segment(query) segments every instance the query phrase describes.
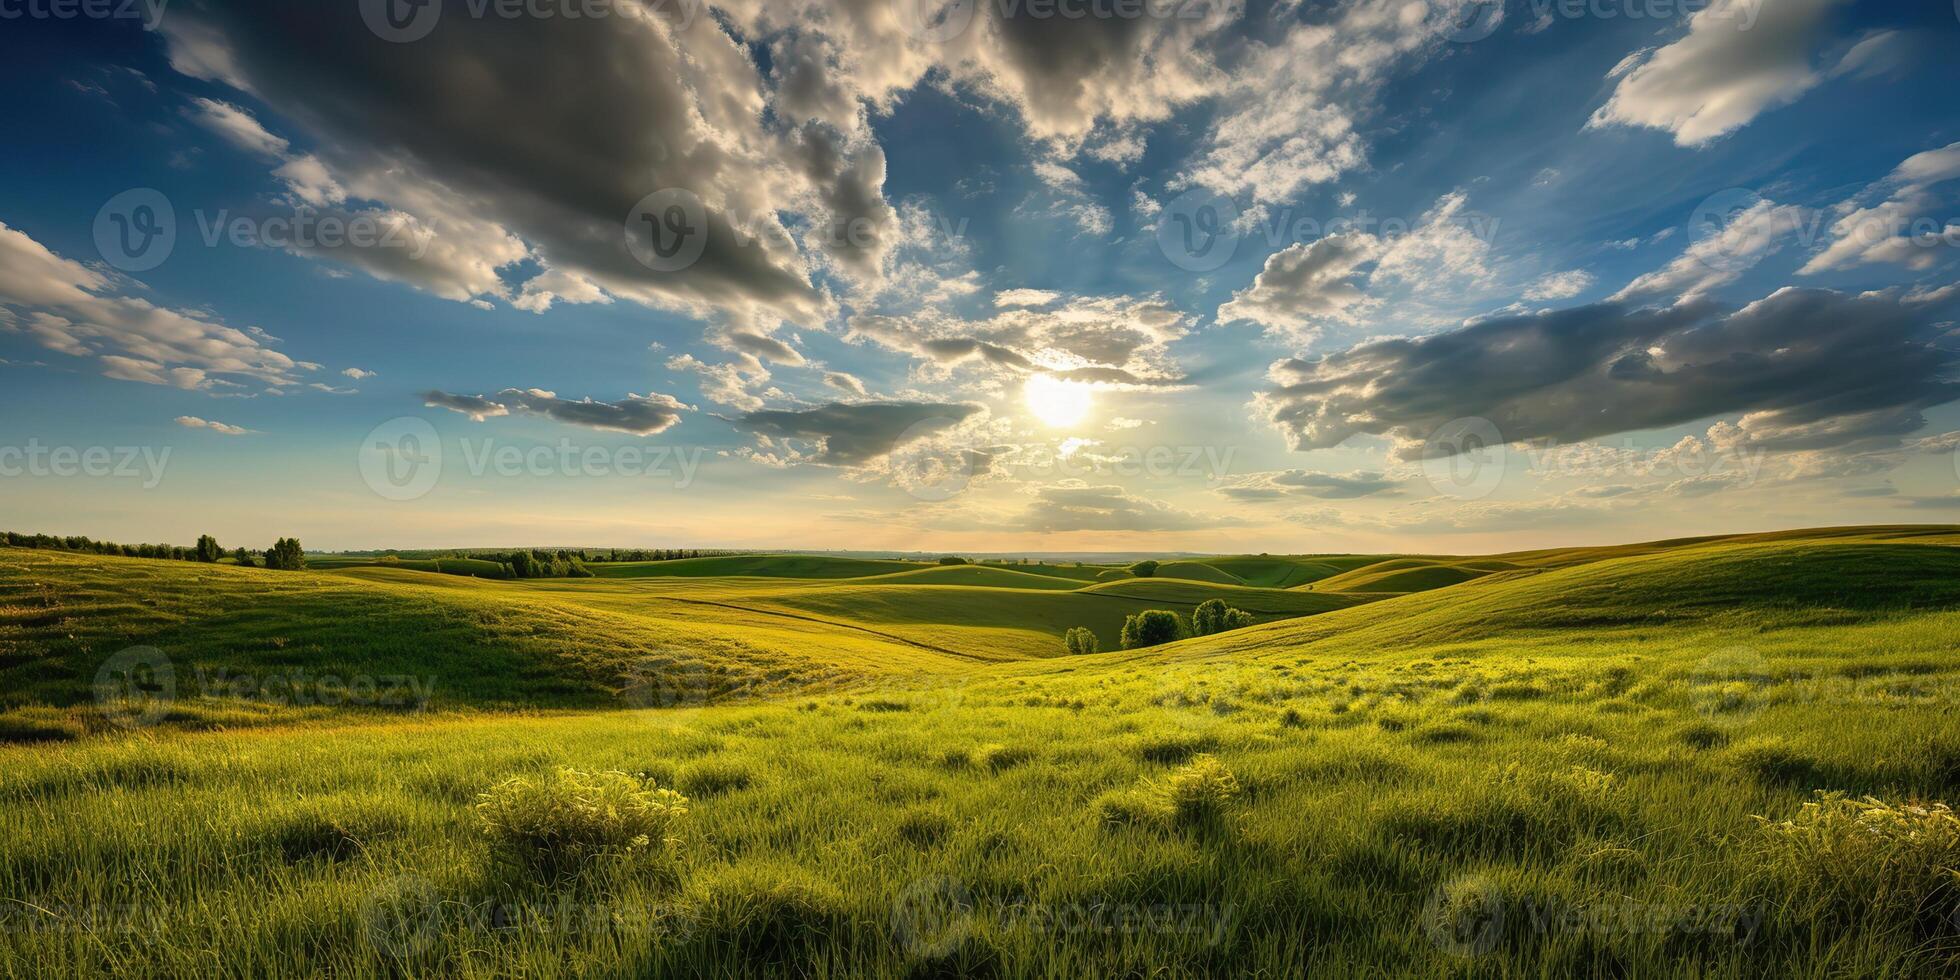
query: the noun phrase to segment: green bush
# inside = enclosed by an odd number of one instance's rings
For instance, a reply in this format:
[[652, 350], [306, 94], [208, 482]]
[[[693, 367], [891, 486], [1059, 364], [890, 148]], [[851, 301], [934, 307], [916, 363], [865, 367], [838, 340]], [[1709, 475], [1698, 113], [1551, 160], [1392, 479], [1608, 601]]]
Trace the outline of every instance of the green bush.
[[939, 559], [938, 564], [944, 566], [958, 566], [970, 564], [967, 558], [955, 556], [947, 556]]
[[1132, 564], [1129, 568], [1132, 574], [1141, 578], [1153, 577], [1160, 566], [1156, 560], [1145, 560]]
[[1147, 610], [1127, 617], [1121, 633], [1121, 644], [1124, 649], [1138, 649], [1175, 641], [1183, 636], [1184, 630], [1181, 622], [1175, 613], [1167, 610]]
[[1133, 789], [1107, 793], [1097, 799], [1094, 806], [1098, 819], [1106, 825], [1154, 825], [1162, 828], [1211, 826], [1217, 823], [1241, 794], [1241, 786], [1232, 772], [1213, 756], [1201, 755], [1161, 780], [1146, 780]]
[[1093, 654], [1099, 651], [1099, 641], [1093, 631], [1083, 627], [1076, 627], [1068, 629], [1065, 633], [1064, 640], [1066, 649], [1069, 654]]
[[1221, 600], [1215, 598], [1206, 600], [1198, 606], [1192, 617], [1192, 632], [1194, 636], [1206, 636], [1254, 625], [1254, 619], [1251, 614], [1228, 605]]
[[1850, 799], [1842, 793], [1820, 791], [1793, 819], [1777, 822], [1758, 817], [1765, 835], [1757, 842], [1764, 869], [1779, 878], [1798, 909], [1839, 919], [1869, 918], [1882, 926], [1905, 927], [1922, 915], [1940, 916], [1950, 910], [1960, 889], [1960, 819], [1947, 804], [1932, 802], [1887, 803], [1874, 798]]
[[551, 876], [569, 876], [602, 859], [669, 853], [679, 844], [677, 834], [689, 808], [689, 799], [672, 790], [656, 787], [650, 779], [616, 771], [586, 772], [566, 767], [540, 778], [514, 777], [480, 796], [476, 808], [493, 847], [519, 864]]

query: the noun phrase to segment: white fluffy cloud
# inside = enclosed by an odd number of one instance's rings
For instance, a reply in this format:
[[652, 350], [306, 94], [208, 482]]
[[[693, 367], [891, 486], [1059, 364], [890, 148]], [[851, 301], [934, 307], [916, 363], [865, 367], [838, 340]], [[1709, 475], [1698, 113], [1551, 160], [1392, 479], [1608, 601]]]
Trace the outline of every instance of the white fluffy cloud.
[[23, 233], [0, 222], [0, 308], [13, 308], [15, 314], [0, 321], [0, 329], [26, 334], [46, 348], [76, 357], [95, 357], [105, 377], [189, 389], [237, 388], [249, 379], [273, 388], [297, 384], [299, 375], [316, 366], [302, 364], [263, 344], [259, 336], [212, 321], [208, 316], [159, 307], [142, 298], [115, 295], [117, 284], [102, 272], [61, 257]]
[[1592, 117], [1591, 126], [1623, 124], [1668, 130], [1681, 146], [1700, 146], [1747, 124], [1765, 110], [1792, 103], [1824, 79], [1813, 63], [1817, 40], [1831, 14], [1848, 0], [1714, 0], [1691, 17], [1688, 35], [1669, 45], [1630, 56], [1613, 70], [1619, 81], [1611, 97]]
[[[1939, 203], [1952, 201], [1934, 192], [1937, 187], [1960, 178], [1960, 141], [1941, 148], [1918, 153], [1902, 162], [1886, 179], [1870, 187], [1862, 196], [1840, 203], [1830, 230], [1832, 242], [1805, 265], [1801, 273], [1814, 274], [1868, 264], [1889, 263], [1916, 270], [1929, 269], [1950, 254], [1941, 252], [1960, 242], [1960, 226], [1934, 216], [1933, 209]], [[1883, 196], [1877, 203], [1863, 204], [1859, 201]]]

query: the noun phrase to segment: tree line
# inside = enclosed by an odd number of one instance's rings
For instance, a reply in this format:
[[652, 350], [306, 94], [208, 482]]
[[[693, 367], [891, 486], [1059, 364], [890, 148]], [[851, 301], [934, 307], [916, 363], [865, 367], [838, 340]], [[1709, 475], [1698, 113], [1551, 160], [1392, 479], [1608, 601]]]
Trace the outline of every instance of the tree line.
[[228, 557], [237, 565], [244, 567], [263, 567], [276, 570], [300, 570], [306, 567], [304, 550], [297, 538], [281, 537], [272, 547], [257, 555], [241, 546], [227, 553], [210, 534], [201, 535], [193, 547], [158, 544], [125, 544], [96, 540], [86, 536], [61, 536], [0, 531], [0, 544], [12, 547], [73, 552], [122, 557], [216, 563]]
[[[1148, 610], [1127, 616], [1120, 634], [1121, 649], [1140, 649], [1192, 637], [1202, 637], [1255, 625], [1253, 614], [1228, 605], [1220, 599], [1209, 599], [1199, 604], [1188, 621], [1172, 610]], [[1064, 632], [1064, 645], [1069, 654], [1093, 654], [1099, 651], [1099, 640], [1094, 632], [1084, 627], [1073, 627]]]

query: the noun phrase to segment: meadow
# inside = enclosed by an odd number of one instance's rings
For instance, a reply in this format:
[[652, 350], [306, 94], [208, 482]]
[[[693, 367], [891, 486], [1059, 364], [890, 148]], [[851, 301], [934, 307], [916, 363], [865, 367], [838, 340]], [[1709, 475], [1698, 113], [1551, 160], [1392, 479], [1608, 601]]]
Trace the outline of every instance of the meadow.
[[[734, 556], [592, 566], [594, 579], [486, 580], [444, 569], [351, 560], [300, 573], [0, 548], [0, 975], [233, 976], [1574, 976], [1953, 976], [1960, 963], [1960, 682], [1960, 527], [1864, 527], [1483, 556], [1237, 556], [1163, 563], [1150, 577], [1099, 565], [943, 565], [804, 556]], [[1142, 649], [1118, 649], [1125, 618], [1155, 608], [1185, 616], [1211, 598], [1250, 613], [1252, 626]], [[1089, 628], [1103, 652], [1069, 655], [1061, 635]]]

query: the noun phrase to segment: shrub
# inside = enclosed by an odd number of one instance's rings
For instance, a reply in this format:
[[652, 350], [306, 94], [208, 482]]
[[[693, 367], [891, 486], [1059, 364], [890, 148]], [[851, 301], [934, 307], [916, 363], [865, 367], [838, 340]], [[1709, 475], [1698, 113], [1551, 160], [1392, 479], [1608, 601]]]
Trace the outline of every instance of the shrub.
[[1074, 627], [1067, 630], [1064, 636], [1065, 648], [1069, 654], [1093, 654], [1099, 651], [1099, 641], [1093, 631], [1083, 627]]
[[740, 764], [721, 759], [709, 758], [693, 762], [681, 769], [674, 781], [675, 785], [685, 792], [696, 798], [713, 796], [735, 790], [746, 789], [753, 784], [753, 776], [749, 769]]
[[1132, 574], [1141, 578], [1153, 577], [1158, 569], [1159, 563], [1154, 560], [1145, 560], [1132, 564], [1129, 568]]
[[1121, 633], [1121, 641], [1123, 649], [1139, 649], [1171, 642], [1181, 638], [1184, 631], [1181, 622], [1173, 611], [1161, 610], [1147, 610], [1127, 617]]
[[1853, 918], [1869, 916], [1881, 922], [1904, 925], [1921, 915], [1940, 917], [1951, 910], [1960, 887], [1960, 820], [1947, 804], [1919, 802], [1892, 804], [1874, 798], [1848, 799], [1842, 792], [1820, 792], [1792, 819], [1776, 823], [1758, 816], [1764, 834], [1757, 844], [1765, 867], [1791, 890], [1799, 907]]
[[1021, 764], [1031, 759], [1034, 755], [1033, 751], [1024, 747], [991, 744], [980, 747], [974, 754], [972, 760], [975, 765], [996, 771], [1004, 770]]
[[1218, 599], [1208, 599], [1199, 605], [1192, 616], [1192, 631], [1194, 636], [1206, 636], [1254, 625], [1253, 615], [1230, 606]]
[[279, 538], [273, 547], [265, 552], [265, 568], [273, 570], [303, 570], [306, 566], [303, 548], [298, 540], [293, 538]]
[[1229, 769], [1212, 755], [1201, 755], [1161, 780], [1146, 780], [1131, 790], [1107, 793], [1097, 799], [1094, 805], [1097, 817], [1102, 823], [1112, 825], [1154, 825], [1165, 828], [1215, 826], [1242, 792], [1240, 785]]
[[687, 798], [671, 790], [656, 787], [650, 779], [616, 771], [591, 773], [562, 767], [546, 777], [515, 777], [482, 794], [476, 807], [493, 846], [519, 864], [553, 876], [573, 875], [598, 860], [668, 852], [678, 845], [677, 832], [690, 804]]
[[944, 566], [958, 566], [970, 564], [969, 560], [963, 557], [953, 556], [947, 556], [939, 559], [938, 564]]

